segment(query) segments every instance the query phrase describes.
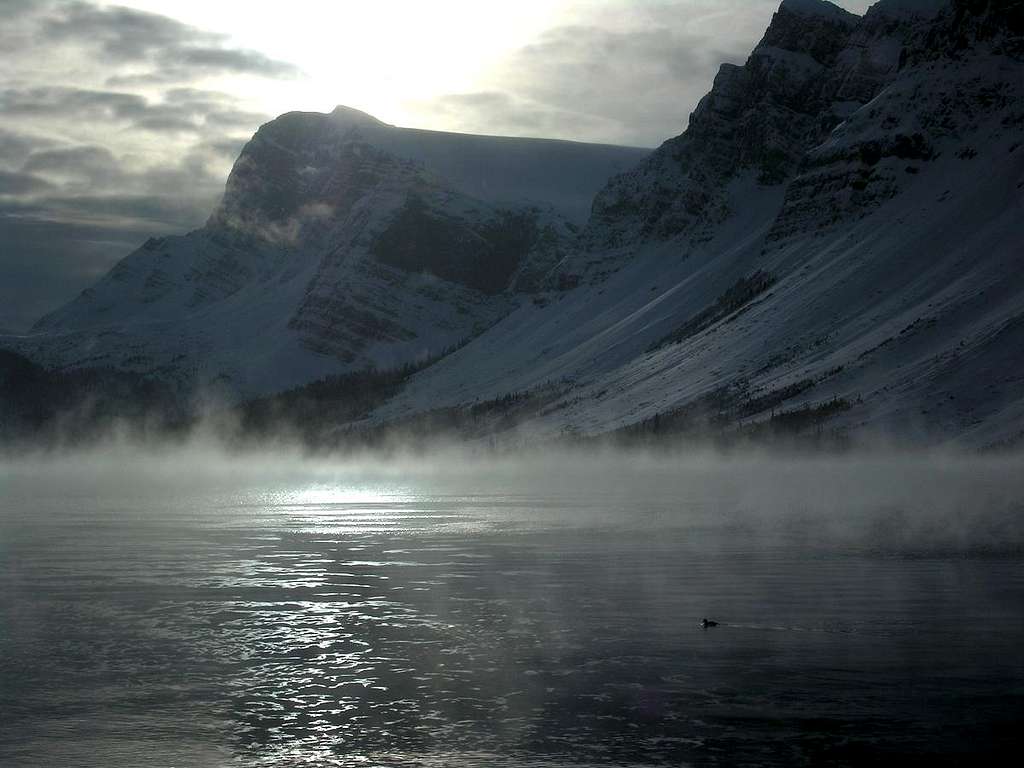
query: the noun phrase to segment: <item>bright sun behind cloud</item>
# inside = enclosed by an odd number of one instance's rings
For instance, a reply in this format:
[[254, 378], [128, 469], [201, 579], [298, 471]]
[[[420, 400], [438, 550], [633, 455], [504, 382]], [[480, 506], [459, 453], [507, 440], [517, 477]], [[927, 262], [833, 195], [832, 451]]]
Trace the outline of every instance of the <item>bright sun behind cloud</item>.
[[407, 123], [416, 115], [412, 105], [444, 93], [457, 93], [477, 89], [486, 73], [506, 56], [530, 42], [565, 13], [564, 3], [541, 0], [524, 0], [508, 10], [493, 4], [462, 0], [428, 3], [388, 0], [374, 3], [352, 2], [327, 3], [316, 0], [293, 0], [284, 15], [279, 4], [251, 3], [242, 8], [233, 3], [213, 3], [202, 0], [131, 0], [118, 4], [172, 16], [195, 27], [228, 33], [234, 45], [260, 51], [273, 58], [295, 64], [303, 74], [291, 81], [232, 81], [232, 93], [248, 98], [272, 114], [295, 109], [325, 111], [340, 103], [359, 108], [389, 122]]

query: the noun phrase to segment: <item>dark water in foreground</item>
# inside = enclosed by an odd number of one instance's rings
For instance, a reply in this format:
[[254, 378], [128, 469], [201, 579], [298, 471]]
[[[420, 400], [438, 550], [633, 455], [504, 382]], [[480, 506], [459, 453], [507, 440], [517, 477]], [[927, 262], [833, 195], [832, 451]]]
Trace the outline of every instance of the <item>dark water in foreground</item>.
[[[801, 525], [779, 526], [770, 536], [730, 515], [722, 498], [680, 498], [676, 491], [618, 494], [598, 489], [533, 494], [512, 482], [504, 492], [455, 494], [393, 480], [377, 485], [316, 484], [100, 494], [77, 481], [59, 489], [10, 477], [0, 500], [0, 766], [628, 765], [857, 764], [898, 759], [904, 764], [980, 763], [1021, 745], [1024, 708], [1024, 559], [1010, 553], [894, 550], [875, 538], [870, 543], [819, 541]], [[697, 627], [705, 614], [724, 623], [710, 631]]]

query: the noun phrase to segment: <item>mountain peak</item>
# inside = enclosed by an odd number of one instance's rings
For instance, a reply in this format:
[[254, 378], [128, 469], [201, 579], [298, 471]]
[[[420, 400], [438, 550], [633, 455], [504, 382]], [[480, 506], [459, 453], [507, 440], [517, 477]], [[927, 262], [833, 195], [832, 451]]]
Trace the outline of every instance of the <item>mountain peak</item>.
[[783, 0], [778, 10], [794, 13], [805, 16], [814, 16], [833, 21], [845, 21], [851, 24], [856, 23], [858, 16], [826, 0]]
[[780, 50], [808, 56], [824, 67], [831, 67], [840, 51], [846, 47], [861, 18], [825, 0], [783, 0], [755, 50], [753, 55], [772, 55], [772, 50]]
[[337, 105], [329, 114], [330, 118], [335, 122], [354, 123], [363, 123], [377, 125], [383, 125], [384, 123], [375, 117], [369, 114], [355, 108], [343, 105]]

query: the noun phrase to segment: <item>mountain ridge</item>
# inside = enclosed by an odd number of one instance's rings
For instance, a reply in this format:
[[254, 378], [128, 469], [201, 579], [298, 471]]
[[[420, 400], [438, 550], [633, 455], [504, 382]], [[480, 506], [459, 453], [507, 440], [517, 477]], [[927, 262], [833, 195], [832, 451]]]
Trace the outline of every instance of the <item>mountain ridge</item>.
[[[407, 367], [401, 377], [388, 379], [388, 397], [322, 426], [320, 437], [401, 427], [442, 411], [464, 438], [518, 443], [607, 434], [750, 434], [783, 426], [839, 436], [870, 432], [933, 443], [951, 440], [977, 446], [1013, 443], [1024, 435], [1024, 358], [1024, 280], [1014, 268], [1024, 236], [1024, 127], [1020, 8], [974, 0], [883, 0], [858, 18], [818, 0], [784, 1], [744, 66], [724, 65], [684, 132], [610, 178], [594, 196], [590, 217], [581, 232], [564, 200], [524, 204], [513, 179], [481, 186], [471, 136], [461, 157], [446, 156], [448, 137], [431, 146], [433, 168], [403, 159], [399, 146], [422, 146], [431, 134], [396, 129], [352, 110], [309, 118], [290, 112], [247, 145], [207, 230], [172, 242], [153, 241], [100, 285], [110, 295], [68, 307], [19, 350], [60, 366], [151, 356], [139, 371], [220, 381], [243, 392], [268, 394], [326, 376]], [[151, 323], [166, 306], [168, 324], [181, 305], [161, 299], [188, 283], [187, 305], [201, 326], [165, 353], [144, 329], [120, 337], [102, 318], [138, 300], [132, 317]], [[552, 163], [541, 153], [533, 183], [547, 189]], [[496, 411], [502, 418], [478, 423], [458, 415]], [[176, 276], [156, 266], [188, 263], [194, 271]], [[521, 147], [560, 147], [540, 140], [509, 140]], [[336, 397], [360, 390], [349, 377]], [[315, 396], [331, 397], [328, 383]]]
[[[227, 182], [224, 197], [204, 227], [184, 236], [151, 239], [75, 300], [40, 320], [31, 333], [7, 343], [51, 367], [112, 366], [150, 375], [175, 377], [183, 387], [212, 386], [246, 396], [292, 386], [324, 374], [373, 366], [391, 366], [428, 357], [485, 328], [510, 307], [513, 294], [535, 284], [563, 256], [581, 206], [612, 171], [633, 164], [646, 150], [537, 139], [498, 139], [396, 128], [345, 107], [332, 113], [288, 113], [262, 127], [242, 151]], [[395, 223], [412, 220], [433, 246], [400, 253], [390, 244]], [[480, 268], [488, 258], [500, 258], [507, 265], [500, 281]], [[469, 167], [484, 171], [479, 178], [469, 178]]]
[[[735, 434], [767, 424], [778, 411], [818, 413], [831, 434], [872, 433], [894, 439], [930, 442], [953, 440], [969, 445], [1012, 444], [1024, 435], [1024, 405], [1014, 383], [1024, 377], [1020, 333], [1024, 288], [1012, 267], [1024, 238], [1022, 135], [1019, 112], [1021, 62], [1002, 53], [1015, 50], [1013, 27], [953, 50], [935, 43], [959, 37], [949, 30], [978, 23], [968, 4], [889, 3], [865, 13], [836, 55], [835, 83], [863, 92], [860, 102], [803, 152], [784, 184], [765, 184], [755, 168], [716, 179], [719, 209], [672, 232], [621, 228], [622, 240], [580, 255], [572, 268], [581, 278], [580, 300], [558, 311], [524, 307], [463, 349], [413, 378], [405, 390], [370, 417], [368, 424], [398, 421], [425, 410], [541, 388], [548, 382], [569, 381], [564, 393], [506, 440], [555, 439], [564, 434], [599, 435], [638, 425], [650, 431], [673, 421], [681, 431], [703, 433], [709, 424], [692, 423], [694, 407], [706, 407]], [[771, 285], [677, 343], [658, 347], [658, 340], [693, 325], [759, 272], [771, 275]], [[659, 183], [642, 174], [666, 157], [665, 144], [626, 178], [645, 194]], [[574, 340], [545, 346], [564, 316], [585, 322]], [[603, 227], [601, 196], [630, 189], [620, 176], [597, 197], [596, 226]], [[667, 183], [661, 181], [675, 200], [685, 200], [686, 183]], [[824, 408], [834, 401], [851, 407]]]

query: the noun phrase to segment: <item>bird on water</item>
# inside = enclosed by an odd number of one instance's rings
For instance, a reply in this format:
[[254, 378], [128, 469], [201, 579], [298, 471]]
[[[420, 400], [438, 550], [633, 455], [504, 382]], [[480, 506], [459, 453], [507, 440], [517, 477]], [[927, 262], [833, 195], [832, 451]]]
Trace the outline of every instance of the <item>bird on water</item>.
[[718, 626], [719, 623], [716, 621], [710, 620], [706, 618], [702, 618], [700, 624], [703, 629], [706, 629], [712, 627]]

